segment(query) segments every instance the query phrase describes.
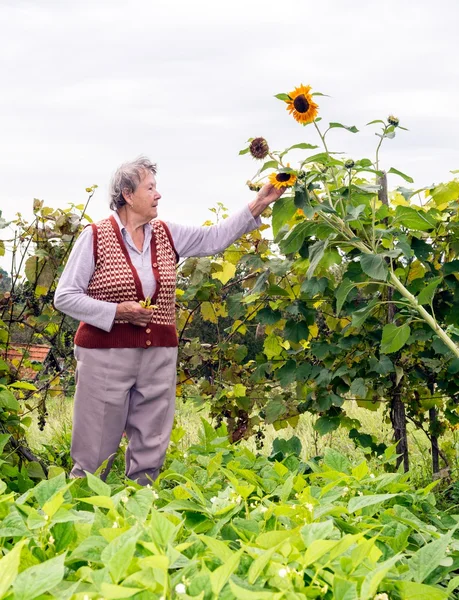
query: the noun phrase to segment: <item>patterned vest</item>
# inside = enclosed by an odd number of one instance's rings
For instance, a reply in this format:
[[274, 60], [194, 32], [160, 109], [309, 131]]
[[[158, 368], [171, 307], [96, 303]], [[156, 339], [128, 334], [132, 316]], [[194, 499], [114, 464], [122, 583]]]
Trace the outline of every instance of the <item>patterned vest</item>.
[[[110, 333], [86, 323], [80, 323], [75, 338], [75, 344], [86, 348], [149, 347], [176, 347], [178, 343], [175, 320], [176, 264], [178, 259], [169, 230], [163, 222], [154, 219], [151, 223], [152, 230], [151, 249], [152, 270], [156, 281], [156, 289], [151, 303], [157, 306], [152, 310], [152, 319], [146, 328], [116, 319]], [[115, 303], [145, 300], [140, 279], [132, 263], [116, 219], [112, 216], [90, 226], [93, 230], [93, 236], [95, 268], [87, 289], [87, 295], [95, 299]]]

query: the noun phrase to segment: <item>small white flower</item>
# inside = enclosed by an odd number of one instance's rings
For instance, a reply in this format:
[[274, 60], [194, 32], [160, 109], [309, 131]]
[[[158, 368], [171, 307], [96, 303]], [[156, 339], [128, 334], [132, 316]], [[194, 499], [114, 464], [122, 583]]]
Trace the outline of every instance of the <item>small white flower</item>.
[[260, 508], [260, 512], [263, 513], [267, 512], [268, 510], [269, 509], [265, 506], [261, 506]]
[[388, 593], [379, 593], [381, 594], [377, 594], [374, 598], [374, 600], [390, 600], [388, 595], [386, 594]]
[[253, 502], [251, 503], [250, 504], [250, 508], [256, 508], [256, 504]]
[[155, 500], [156, 500], [160, 497], [159, 496], [157, 492], [153, 490], [152, 495]]
[[122, 495], [121, 500], [123, 503], [127, 503], [129, 499], [128, 496], [123, 496]]
[[242, 498], [239, 494], [235, 499], [236, 503], [240, 503], [242, 500]]
[[363, 496], [363, 492], [359, 490], [357, 493], [359, 496]]
[[286, 577], [289, 572], [290, 569], [287, 567], [279, 569], [278, 574], [279, 576], [283, 578]]
[[304, 507], [311, 512], [313, 512], [314, 508], [314, 506], [310, 503], [305, 503]]
[[445, 552], [446, 554], [450, 554], [451, 552], [451, 548], [448, 546], [447, 545]]
[[175, 590], [178, 594], [182, 594], [186, 593], [186, 586], [182, 583], [180, 583], [175, 586]]
[[49, 538], [49, 544], [54, 544], [55, 540], [53, 536], [51, 535]]
[[375, 474], [374, 473], [370, 473], [369, 477], [372, 479], [376, 478], [375, 477]]
[[118, 528], [119, 526], [118, 522], [115, 521], [112, 526], [112, 528]]
[[48, 521], [49, 519], [49, 517], [46, 513], [44, 516], [45, 521]]
[[86, 594], [85, 594], [83, 598], [83, 600], [90, 600], [89, 596]]
[[187, 458], [188, 457], [188, 453], [186, 451], [183, 455], [184, 458]]
[[148, 489], [152, 489], [152, 488], [151, 484], [147, 484], [146, 487]]
[[217, 503], [218, 498], [215, 496], [211, 498], [210, 501], [213, 505], [216, 501]]
[[344, 487], [341, 494], [342, 496], [346, 496], [349, 491], [349, 488], [348, 487]]

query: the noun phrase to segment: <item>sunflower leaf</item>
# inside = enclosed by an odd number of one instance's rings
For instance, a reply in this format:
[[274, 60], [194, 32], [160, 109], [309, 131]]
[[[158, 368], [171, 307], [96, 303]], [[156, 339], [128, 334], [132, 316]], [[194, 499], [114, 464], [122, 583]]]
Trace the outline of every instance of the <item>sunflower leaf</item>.
[[278, 99], [286, 102], [291, 100], [290, 96], [289, 95], [284, 93], [279, 93], [281, 94], [277, 94], [273, 97], [275, 97]]
[[343, 128], [353, 133], [357, 133], [359, 130], [355, 127], [357, 126], [347, 126], [337, 122], [333, 122], [329, 123], [329, 129], [334, 128]]
[[283, 151], [280, 155], [281, 158], [291, 150], [294, 149], [317, 149], [318, 147], [319, 146], [310, 144], [306, 143], [300, 143], [292, 146]]
[[375, 120], [374, 120], [366, 124], [367, 126], [373, 124], [380, 123], [384, 125], [385, 125], [385, 122], [383, 120], [377, 119]]
[[392, 167], [392, 168], [389, 169], [388, 173], [390, 174], [394, 174], [398, 175], [403, 178], [403, 179], [409, 183], [414, 183], [414, 181], [411, 177]]
[[278, 162], [274, 160], [269, 161], [265, 162], [259, 171], [259, 173], [263, 172], [264, 170], [274, 168], [275, 170], [278, 166]]
[[243, 155], [248, 153], [249, 152], [249, 148], [245, 148], [247, 149], [242, 149], [244, 150], [239, 151], [239, 155]]

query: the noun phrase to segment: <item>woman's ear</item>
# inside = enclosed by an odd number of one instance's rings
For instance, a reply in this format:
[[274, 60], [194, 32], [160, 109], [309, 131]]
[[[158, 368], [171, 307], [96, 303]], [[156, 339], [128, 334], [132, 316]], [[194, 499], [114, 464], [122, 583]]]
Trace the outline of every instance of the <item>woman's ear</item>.
[[132, 201], [131, 196], [132, 198], [132, 192], [127, 188], [123, 188], [122, 193], [122, 195], [124, 199], [127, 204], [132, 205]]

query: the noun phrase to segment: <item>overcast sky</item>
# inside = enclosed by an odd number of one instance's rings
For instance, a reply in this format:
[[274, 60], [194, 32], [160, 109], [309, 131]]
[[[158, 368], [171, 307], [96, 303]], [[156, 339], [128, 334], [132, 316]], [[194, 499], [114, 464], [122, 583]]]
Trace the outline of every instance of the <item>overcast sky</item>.
[[[459, 4], [456, 0], [418, 1], [320, 0], [231, 0], [225, 3], [214, 0], [125, 0], [64, 2], [60, 0], [0, 0], [2, 30], [0, 116], [1, 139], [0, 150], [1, 180], [0, 207], [8, 218], [18, 211], [30, 214], [34, 196], [55, 207], [86, 200], [85, 186], [100, 185], [89, 212], [96, 220], [108, 214], [107, 192], [110, 175], [120, 163], [144, 153], [159, 164], [158, 188], [162, 195], [159, 217], [173, 221], [201, 224], [210, 214], [207, 209], [219, 200], [235, 211], [254, 197], [244, 184], [256, 171], [256, 163], [248, 156], [237, 156], [249, 136], [264, 135], [275, 150], [300, 142], [318, 142], [313, 128], [298, 125], [274, 96], [304, 83], [332, 97], [319, 99], [321, 118], [357, 126], [362, 133], [355, 135], [337, 129], [330, 134], [331, 150], [344, 150], [353, 158], [374, 157], [375, 130], [364, 123], [394, 113], [408, 129], [383, 146], [382, 167], [395, 167], [413, 176], [418, 187], [452, 177], [448, 171], [459, 168], [459, 54], [457, 38]], [[393, 176], [391, 186], [405, 183]]]

